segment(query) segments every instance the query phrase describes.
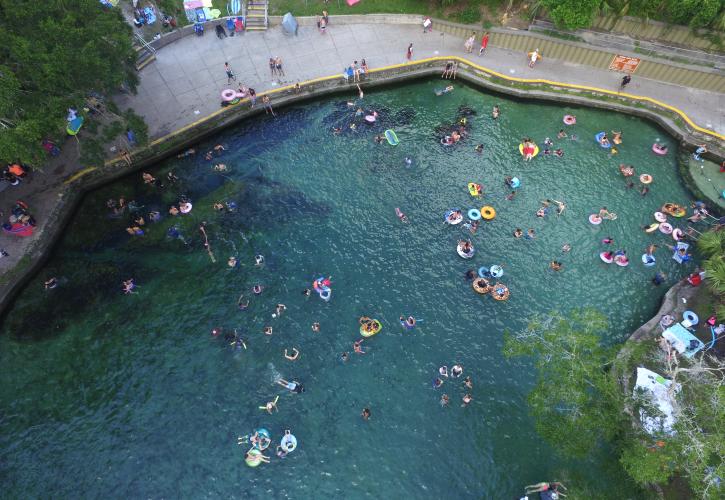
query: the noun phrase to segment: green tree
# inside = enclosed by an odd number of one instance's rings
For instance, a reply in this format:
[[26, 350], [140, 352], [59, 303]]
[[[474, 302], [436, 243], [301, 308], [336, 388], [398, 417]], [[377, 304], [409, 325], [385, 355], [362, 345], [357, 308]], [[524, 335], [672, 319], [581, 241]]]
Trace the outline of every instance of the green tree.
[[590, 26], [594, 17], [598, 12], [600, 6], [601, 0], [541, 0], [541, 3], [557, 26], [564, 29], [573, 30]]
[[90, 92], [106, 95], [116, 91], [123, 82], [134, 88], [137, 80], [133, 67], [135, 53], [132, 47], [131, 28], [123, 19], [119, 9], [106, 9], [96, 0], [48, 0], [41, 2], [30, 0], [0, 0], [0, 31], [2, 35], [0, 46], [0, 161], [18, 160], [29, 163], [38, 162], [43, 156], [41, 142], [44, 137], [60, 137], [64, 134], [66, 110], [71, 106], [81, 108]]

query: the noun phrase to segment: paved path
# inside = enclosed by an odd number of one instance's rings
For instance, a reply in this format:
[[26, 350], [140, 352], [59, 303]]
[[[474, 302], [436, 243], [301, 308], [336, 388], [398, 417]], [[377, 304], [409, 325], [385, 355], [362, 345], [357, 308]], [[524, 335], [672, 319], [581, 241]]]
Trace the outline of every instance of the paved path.
[[[456, 55], [465, 57], [462, 40], [439, 32], [424, 34], [419, 27], [411, 25], [357, 24], [335, 26], [334, 17], [326, 35], [321, 35], [315, 27], [301, 26], [297, 37], [284, 35], [279, 26], [262, 33], [254, 32], [219, 40], [212, 32], [203, 37], [189, 36], [159, 50], [155, 61], [142, 70], [138, 95], [116, 99], [122, 108], [131, 107], [146, 118], [153, 138], [160, 137], [219, 109], [220, 91], [228, 86], [223, 63], [228, 60], [237, 76], [238, 80], [260, 92], [280, 85], [341, 73], [344, 67], [364, 57], [371, 68], [405, 62], [405, 53], [408, 43], [414, 42], [414, 59], [440, 55]], [[467, 56], [474, 62], [507, 75], [540, 78], [611, 89], [617, 89], [621, 74], [571, 63], [545, 59], [532, 70], [528, 68], [524, 53], [490, 47], [485, 56], [479, 59], [476, 52]], [[725, 134], [725, 95], [635, 77], [627, 89], [629, 93], [651, 97], [681, 109], [697, 124]], [[268, 68], [268, 58], [281, 55], [286, 76], [273, 81]]]

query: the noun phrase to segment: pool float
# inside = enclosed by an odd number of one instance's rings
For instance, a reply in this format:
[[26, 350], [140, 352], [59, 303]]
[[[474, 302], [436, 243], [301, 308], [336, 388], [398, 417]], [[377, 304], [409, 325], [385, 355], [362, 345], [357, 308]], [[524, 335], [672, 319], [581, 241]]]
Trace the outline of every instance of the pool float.
[[225, 89], [221, 91], [221, 97], [223, 101], [228, 102], [232, 101], [233, 100], [237, 97], [237, 92], [231, 89]]
[[659, 223], [653, 223], [649, 225], [645, 230], [646, 233], [652, 233], [658, 229], [659, 227]]
[[261, 459], [262, 452], [255, 448], [252, 448], [247, 454], [245, 458], [245, 463], [250, 467], [256, 467], [262, 463], [262, 457]]
[[469, 210], [467, 216], [468, 214], [469, 219], [476, 221], [481, 219], [481, 212], [478, 210], [474, 208]]
[[672, 203], [665, 203], [662, 208], [661, 211], [674, 217], [682, 217], [686, 214], [686, 210], [682, 207], [676, 204]]
[[[689, 244], [684, 242], [678, 241], [674, 250], [672, 259], [681, 264], [690, 260], [690, 257], [686, 253], [689, 248]], [[682, 249], [685, 251], [685, 256], [681, 255], [678, 251]]]
[[259, 437], [258, 441], [253, 442], [253, 446], [255, 450], [263, 451], [267, 449], [270, 445], [271, 439], [269, 431], [265, 428], [260, 428], [255, 430], [255, 432]]
[[84, 122], [84, 118], [82, 116], [78, 116], [70, 121], [67, 126], [66, 131], [68, 135], [74, 136], [78, 133], [82, 126]]
[[504, 275], [504, 271], [501, 265], [492, 265], [489, 270], [490, 275], [494, 278], [498, 278]]
[[697, 325], [699, 322], [699, 318], [696, 313], [690, 310], [688, 310], [683, 313], [683, 318], [684, 320], [689, 322], [691, 326]]
[[373, 115], [367, 115], [363, 118], [369, 123], [373, 123], [376, 121], [376, 117]]
[[394, 131], [389, 129], [384, 132], [385, 136], [389, 144], [394, 146], [399, 144], [399, 140], [395, 132]]
[[[524, 146], [522, 142], [520, 145], [519, 143], [519, 150], [521, 155], [524, 156], [532, 151], [530, 150], [532, 149], [528, 148], [524, 149]], [[532, 156], [533, 157], [537, 156], [539, 152], [539, 147], [535, 143], [533, 151]]]
[[435, 89], [434, 92], [437, 96], [440, 96], [450, 92], [455, 89], [454, 88], [453, 86], [449, 86], [444, 89]]
[[656, 221], [662, 223], [662, 222], [666, 222], [667, 218], [665, 214], [661, 212], [658, 211], [654, 213], [654, 217]]
[[602, 223], [602, 218], [597, 214], [591, 214], [588, 219], [590, 223], [594, 225], [598, 225]]
[[677, 241], [681, 240], [684, 235], [683, 231], [679, 228], [674, 228], [672, 232], [672, 236], [675, 241]]
[[655, 265], [656, 264], [656, 260], [654, 256], [646, 253], [642, 255], [642, 260], [643, 264], [647, 267], [651, 267]]
[[613, 255], [609, 252], [600, 252], [599, 256], [602, 261], [608, 264], [611, 264], [614, 260], [614, 259]]
[[649, 184], [653, 181], [653, 177], [651, 175], [647, 174], [641, 174], [639, 178], [640, 182], [643, 184]]
[[297, 441], [296, 437], [292, 434], [290, 430], [286, 430], [285, 433], [280, 442], [281, 447], [285, 452], [289, 453], [295, 450], [297, 446]]
[[179, 206], [179, 210], [182, 214], [186, 214], [190, 212], [191, 211], [193, 206], [190, 202], [184, 202], [186, 203], [181, 203]]
[[473, 289], [476, 293], [483, 294], [489, 293], [491, 291], [492, 287], [486, 279], [482, 277], [474, 279], [472, 285]]
[[665, 234], [671, 234], [673, 231], [673, 227], [668, 223], [661, 223], [659, 227], [660, 232], [661, 232]]
[[625, 267], [629, 265], [629, 261], [626, 255], [619, 254], [621, 255], [615, 255], [614, 260], [614, 261], [617, 265], [621, 267]]
[[635, 173], [635, 171], [633, 167], [628, 165], [622, 164], [621, 163], [619, 167], [620, 173], [625, 177], [633, 176]]
[[331, 283], [329, 279], [323, 277], [319, 277], [318, 279], [313, 282], [313, 289], [317, 292], [321, 299], [327, 302], [331, 299], [331, 290], [330, 285]]
[[[377, 320], [373, 319], [366, 323], [361, 325], [359, 330], [361, 335], [364, 337], [371, 337], [375, 335], [380, 332], [382, 328], [382, 324]], [[368, 327], [368, 325], [372, 325], [372, 327]]]
[[472, 244], [471, 246], [471, 250], [467, 253], [463, 251], [463, 247], [461, 243], [460, 242], [457, 246], [457, 252], [460, 257], [465, 259], [469, 259], [473, 257], [475, 254], [475, 249]]
[[490, 206], [484, 206], [480, 209], [481, 217], [486, 220], [491, 220], [495, 218], [496, 216], [496, 212], [494, 208]]
[[655, 142], [652, 146], [652, 150], [656, 155], [663, 156], [667, 154], [668, 150], [668, 149], [666, 145], [660, 145], [659, 143]]
[[444, 222], [449, 224], [452, 225], [456, 225], [462, 222], [463, 218], [463, 217], [462, 213], [452, 220], [449, 220], [450, 215], [458, 211], [458, 209], [454, 209], [452, 210], [448, 210], [445, 214], [444, 218]]
[[508, 287], [505, 285], [500, 283], [496, 283], [493, 287], [491, 294], [494, 299], [498, 301], [504, 301], [508, 299], [510, 294]]
[[520, 185], [520, 179], [517, 177], [512, 177], [509, 184], [512, 189], [515, 189], [519, 187]]
[[564, 115], [563, 119], [563, 123], [566, 125], [572, 125], [576, 123], [576, 118], [572, 115]]
[[595, 139], [599, 146], [605, 149], [608, 149], [612, 147], [611, 143], [610, 143], [606, 145], [601, 144], [601, 140], [602, 138], [605, 134], [606, 133], [602, 131], [595, 135]]
[[481, 185], [471, 182], [468, 183], [468, 188], [469, 192], [472, 196], [476, 197], [481, 195], [483, 189]]

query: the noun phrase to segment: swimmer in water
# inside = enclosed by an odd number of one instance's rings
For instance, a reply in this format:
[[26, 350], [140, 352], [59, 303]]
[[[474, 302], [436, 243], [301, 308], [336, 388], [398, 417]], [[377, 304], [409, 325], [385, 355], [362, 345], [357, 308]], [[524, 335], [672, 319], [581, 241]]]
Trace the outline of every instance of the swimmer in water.
[[311, 294], [311, 290], [306, 288], [306, 289], [303, 290], [302, 294], [307, 297], [309, 297]]
[[236, 257], [232, 256], [230, 256], [228, 260], [228, 265], [231, 269], [232, 268], [236, 267], [237, 263], [237, 261]]
[[564, 153], [562, 149], [556, 149], [553, 153], [555, 156], [559, 157], [563, 157], [564, 155]]
[[364, 94], [359, 84], [357, 84], [357, 86], [359, 93], [359, 99], [363, 99], [364, 98]]
[[514, 237], [517, 238], [521, 238], [523, 235], [524, 234], [522, 229], [520, 228], [516, 228], [513, 233]]
[[565, 138], [567, 137], [567, 133], [562, 129], [561, 128], [557, 135], [557, 138], [562, 139], [560, 138]]
[[410, 316], [406, 319], [401, 315], [399, 319], [400, 319], [401, 323], [405, 323], [406, 327], [412, 328], [416, 325], [416, 321], [414, 317]]
[[286, 306], [283, 304], [278, 304], [276, 307], [276, 312], [277, 316], [281, 316], [282, 312], [286, 310]]
[[544, 146], [553, 146], [553, 141], [548, 137], [547, 136], [543, 142]]
[[347, 352], [343, 352], [340, 357], [341, 361], [344, 363], [348, 361], [349, 357], [349, 353]]
[[44, 286], [46, 290], [48, 290], [56, 288], [58, 284], [58, 282], [57, 278], [53, 277], [44, 282]]
[[257, 266], [261, 266], [264, 262], [265, 261], [264, 257], [260, 254], [259, 254], [255, 256], [255, 265]]
[[531, 228], [527, 230], [527, 235], [526, 233], [525, 239], [535, 239], [535, 232], [533, 228]]
[[332, 130], [334, 135], [339, 135], [341, 133], [342, 129], [339, 127], [333, 127], [333, 129]]
[[370, 409], [366, 408], [365, 407], [362, 411], [361, 415], [363, 419], [367, 421], [370, 417], [371, 416], [371, 412]]
[[484, 147], [483, 144], [478, 144], [475, 148], [475, 152], [479, 153], [479, 154], [483, 152]]
[[495, 121], [496, 120], [499, 118], [500, 114], [500, 110], [498, 105], [495, 105], [493, 108], [492, 113], [492, 117]]
[[412, 159], [410, 157], [406, 157], [405, 160], [406, 167], [407, 166], [411, 166], [412, 164]]
[[262, 285], [256, 284], [255, 284], [252, 289], [253, 293], [257, 295], [258, 295], [262, 293], [263, 289]]
[[272, 335], [273, 333], [273, 328], [270, 326], [265, 326], [264, 330], [264, 334], [268, 335]]
[[476, 278], [477, 276], [477, 272], [473, 269], [469, 269], [465, 274], [465, 279], [469, 281], [470, 281]]
[[316, 322], [312, 324], [311, 328], [313, 332], [319, 332], [320, 330], [320, 324], [317, 322]]
[[353, 346], [354, 350], [355, 353], [360, 354], [365, 354], [366, 352], [361, 347], [364, 340], [365, 339], [361, 339], [359, 340], [354, 342]]
[[467, 376], [464, 380], [464, 386], [467, 388], [472, 390], [473, 388], [472, 380], [470, 376]]
[[279, 411], [277, 407], [277, 403], [279, 399], [279, 396], [276, 396], [274, 400], [275, 401], [267, 402], [265, 406], [260, 407], [260, 409], [263, 409], [267, 411], [270, 415], [275, 411]]
[[440, 388], [443, 384], [443, 380], [439, 379], [441, 378], [437, 378], [435, 379], [434, 379], [432, 384], [435, 389]]
[[555, 271], [560, 271], [563, 267], [562, 263], [561, 263], [557, 261], [552, 261], [550, 264], [550, 268]]
[[461, 376], [463, 372], [463, 368], [461, 365], [455, 364], [451, 369], [451, 376], [455, 378], [457, 378]]
[[440, 405], [444, 407], [449, 405], [449, 397], [447, 394], [443, 394], [441, 397], [440, 401]]
[[249, 306], [249, 300], [247, 300], [244, 304], [242, 301], [244, 297], [243, 293], [239, 298], [237, 304], [240, 310], [246, 310]]
[[296, 393], [300, 393], [305, 392], [305, 390], [302, 384], [296, 381], [290, 382], [280, 378], [280, 379], [276, 381], [277, 384], [292, 392]]
[[448, 374], [448, 370], [447, 366], [444, 365], [439, 368], [439, 374], [442, 376], [447, 378], [449, 376]]
[[472, 397], [470, 394], [465, 394], [462, 399], [462, 403], [461, 407], [465, 407], [469, 405], [467, 404], [470, 404], [473, 398]]
[[382, 136], [380, 135], [376, 135], [374, 139], [377, 144], [381, 144], [386, 139]]
[[299, 356], [299, 352], [296, 348], [292, 348], [293, 354], [291, 355], [289, 354], [287, 349], [285, 347], [284, 353], [284, 357], [289, 360], [291, 361], [295, 361]]
[[516, 191], [512, 191], [509, 195], [506, 196], [506, 199], [510, 201], [515, 197], [517, 193]]
[[602, 241], [603, 244], [612, 244], [614, 241], [614, 239], [610, 237], [606, 237], [608, 238], [604, 238]]
[[564, 253], [568, 253], [571, 249], [572, 248], [570, 244], [567, 243], [562, 246], [562, 252]]

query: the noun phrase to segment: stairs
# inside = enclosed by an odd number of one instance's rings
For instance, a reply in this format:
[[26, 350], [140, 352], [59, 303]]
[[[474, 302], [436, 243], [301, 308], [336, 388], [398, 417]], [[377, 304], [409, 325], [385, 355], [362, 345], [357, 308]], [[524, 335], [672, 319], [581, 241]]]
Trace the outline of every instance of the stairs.
[[245, 7], [245, 27], [246, 31], [266, 31], [268, 27], [268, 0], [247, 0]]
[[135, 33], [135, 43], [134, 48], [137, 55], [135, 66], [136, 70], [139, 71], [152, 62], [156, 60], [155, 49], [149, 44], [137, 33]]

